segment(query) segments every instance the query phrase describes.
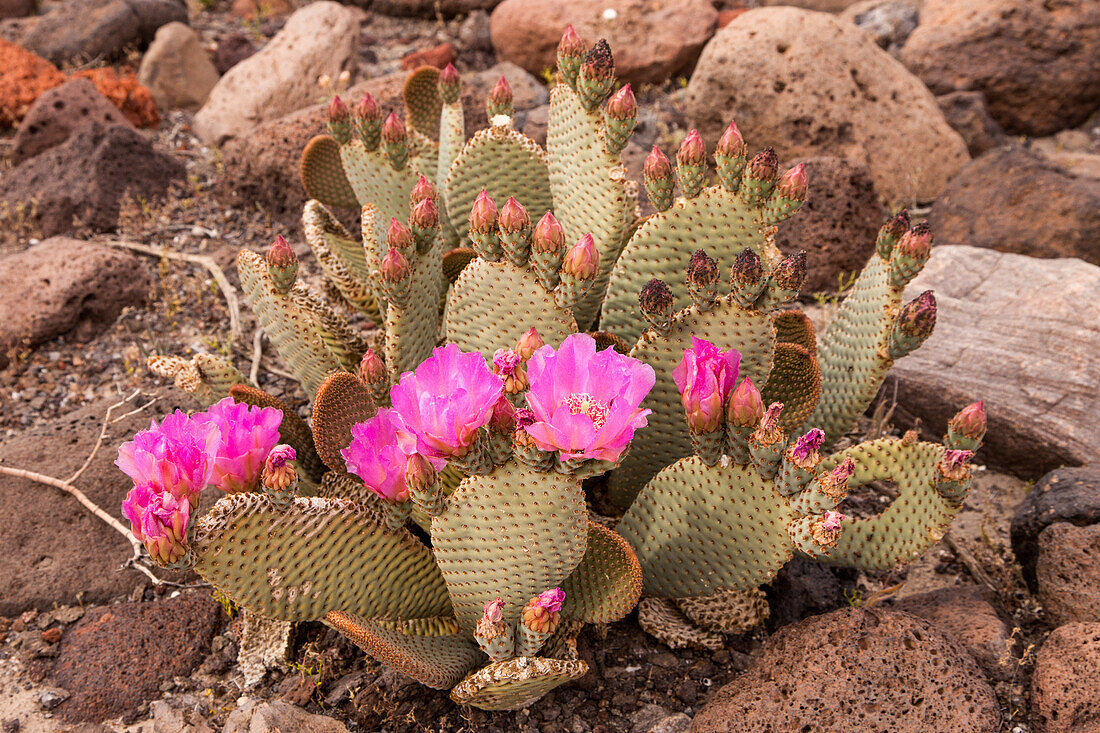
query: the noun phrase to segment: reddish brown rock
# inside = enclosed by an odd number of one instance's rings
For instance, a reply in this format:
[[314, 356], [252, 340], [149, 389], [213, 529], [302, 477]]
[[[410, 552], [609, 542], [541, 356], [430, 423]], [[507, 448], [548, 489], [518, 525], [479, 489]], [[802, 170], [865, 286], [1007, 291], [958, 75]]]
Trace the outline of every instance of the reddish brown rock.
[[742, 14], [748, 10], [748, 8], [737, 8], [735, 9], [730, 9], [720, 10], [718, 14], [717, 29], [722, 29]]
[[116, 226], [121, 198], [128, 193], [152, 201], [164, 196], [171, 182], [185, 178], [185, 166], [173, 157], [155, 149], [147, 138], [129, 126], [108, 125], [92, 122], [81, 127], [63, 143], [25, 161], [0, 179], [0, 206], [12, 207], [30, 201], [36, 202], [30, 218], [43, 234], [49, 236], [73, 231], [74, 221], [98, 231], [110, 230]]
[[983, 92], [991, 114], [1010, 134], [1044, 135], [1082, 123], [1100, 104], [1100, 5], [1096, 0], [1063, 0], [1047, 3], [1026, 0], [925, 0], [921, 9], [920, 25], [903, 47], [900, 59], [937, 94], [974, 90]]
[[845, 608], [783, 628], [771, 637], [743, 675], [719, 690], [694, 718], [692, 733], [746, 733], [811, 730], [830, 731], [889, 731], [893, 733], [926, 733], [931, 730], [994, 733], [1000, 730], [1000, 711], [994, 692], [974, 661], [962, 648], [939, 633], [929, 622], [910, 615], [882, 609], [868, 610]]
[[412, 52], [402, 58], [401, 65], [402, 70], [410, 71], [426, 65], [442, 69], [456, 60], [456, 52], [454, 46], [450, 43], [444, 43], [434, 47]]
[[1010, 631], [992, 604], [993, 594], [984, 588], [973, 585], [941, 589], [908, 597], [895, 604], [894, 608], [928, 620], [945, 636], [963, 646], [993, 679], [1010, 680], [1015, 672], [1016, 663]]
[[0, 20], [12, 18], [19, 18], [35, 14], [37, 7], [37, 0], [0, 0]]
[[130, 123], [138, 127], [156, 127], [159, 123], [160, 119], [156, 105], [148, 89], [139, 83], [135, 74], [131, 69], [123, 68], [121, 74], [111, 67], [101, 67], [76, 72], [71, 78], [86, 78], [92, 81], [96, 88], [122, 112]]
[[1100, 667], [1100, 623], [1073, 623], [1058, 628], [1047, 638], [1037, 654], [1031, 689], [1031, 732], [1036, 733], [1092, 733], [1100, 728], [1100, 676], [1095, 673]]
[[73, 79], [39, 96], [20, 125], [13, 142], [12, 163], [17, 164], [67, 140], [73, 131], [88, 122], [95, 121], [107, 124], [129, 124], [120, 110], [101, 94], [89, 79]]
[[990, 115], [986, 107], [984, 97], [981, 92], [960, 91], [938, 96], [936, 100], [949, 125], [958, 132], [966, 142], [968, 151], [973, 158], [1008, 142], [1008, 138], [1001, 127]]
[[608, 41], [614, 56], [616, 76], [620, 82], [641, 83], [660, 83], [677, 75], [690, 73], [703, 47], [717, 27], [717, 12], [706, 0], [610, 0], [603, 2], [588, 0], [505, 0], [492, 12], [491, 27], [493, 43], [499, 59], [513, 62], [536, 75], [556, 66], [556, 48], [566, 27], [571, 23], [589, 46], [602, 37]]
[[1100, 265], [1100, 179], [1064, 168], [1046, 158], [1016, 146], [1006, 146], [989, 152], [965, 166], [951, 182], [932, 208], [928, 218], [938, 242], [970, 245], [1044, 258], [1075, 257]]
[[1040, 479], [1018, 508], [1011, 522], [1011, 540], [1014, 553], [1023, 570], [1024, 578], [1035, 591], [1035, 572], [1040, 534], [1053, 523], [1064, 522], [1080, 526], [1100, 523], [1100, 467], [1087, 467], [1060, 468], [1047, 474]]
[[126, 252], [82, 241], [57, 237], [46, 240], [26, 251], [0, 258], [0, 303], [4, 317], [0, 322], [0, 367], [7, 364], [6, 354], [10, 349], [32, 347], [62, 335], [72, 333], [72, 338], [79, 341], [86, 340], [113, 323], [124, 307], [145, 303], [152, 281], [137, 258]]
[[247, 36], [238, 33], [234, 33], [218, 40], [213, 60], [217, 71], [220, 75], [225, 73], [237, 64], [253, 55], [257, 51]]
[[821, 157], [797, 161], [805, 164], [809, 184], [807, 200], [795, 215], [778, 227], [776, 243], [786, 254], [806, 249], [809, 259], [808, 277], [802, 288], [802, 293], [835, 292], [864, 266], [873, 252], [878, 230], [888, 213], [881, 205], [870, 170], [863, 164], [841, 158]]
[[1039, 549], [1036, 567], [1038, 597], [1046, 612], [1048, 620], [1055, 625], [1077, 622], [1100, 622], [1100, 524], [1081, 527], [1062, 522], [1049, 525], [1039, 536]]
[[55, 66], [48, 61], [13, 43], [0, 39], [0, 128], [17, 124], [27, 113], [30, 107], [42, 93], [65, 82], [65, 77]]
[[54, 713], [71, 722], [96, 722], [119, 716], [130, 723], [138, 717], [138, 707], [160, 695], [159, 684], [176, 676], [186, 676], [201, 662], [223, 619], [221, 608], [205, 590], [198, 590], [165, 600], [118, 604], [91, 610], [63, 636], [57, 659], [45, 670], [56, 684], [69, 692], [70, 696], [55, 709]]
[[364, 5], [369, 7], [371, 11], [384, 15], [403, 17], [418, 17], [435, 19], [440, 14], [445, 17], [464, 16], [479, 10], [491, 11], [501, 0], [360, 0]]

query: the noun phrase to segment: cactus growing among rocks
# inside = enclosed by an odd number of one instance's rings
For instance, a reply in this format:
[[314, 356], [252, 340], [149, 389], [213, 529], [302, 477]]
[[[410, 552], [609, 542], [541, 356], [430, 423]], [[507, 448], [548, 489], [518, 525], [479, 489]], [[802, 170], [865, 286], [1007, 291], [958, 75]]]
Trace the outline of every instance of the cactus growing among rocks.
[[[919, 346], [932, 333], [936, 304], [930, 292], [903, 306], [900, 293], [927, 260], [932, 234], [901, 212], [882, 226], [873, 256], [820, 339], [806, 316], [790, 306], [806, 276], [806, 253], [783, 256], [773, 243], [776, 227], [800, 209], [808, 187], [802, 165], [782, 173], [770, 147], [751, 155], [734, 123], [718, 142], [712, 187], [704, 142], [693, 131], [671, 161], [655, 147], [646, 161], [643, 182], [657, 211], [643, 220], [619, 156], [634, 127], [638, 104], [628, 86], [614, 93], [614, 61], [604, 41], [588, 49], [570, 29], [559, 48], [559, 82], [553, 89], [546, 151], [512, 127], [510, 90], [498, 83], [487, 102], [491, 126], [466, 140], [456, 70], [418, 69], [405, 86], [406, 120], [383, 116], [373, 99], [330, 105], [330, 135], [314, 138], [302, 156], [306, 238], [325, 276], [350, 306], [381, 328], [368, 338], [300, 280], [294, 251], [278, 240], [264, 257], [243, 251], [238, 260], [242, 285], [269, 338], [313, 400], [311, 428], [284, 408], [282, 446], [260, 461], [259, 483], [226, 497], [195, 523], [189, 518], [194, 496], [138, 491], [126, 513], [145, 539], [158, 561], [191, 565], [229, 597], [264, 617], [285, 621], [324, 620], [380, 660], [466, 703], [493, 709], [521, 706], [585, 671], [571, 644], [581, 623], [618, 620], [633, 607], [646, 583], [639, 618], [646, 628], [672, 644], [709, 645], [763, 620], [768, 608], [760, 589], [793, 554], [876, 570], [911, 560], [942, 536], [970, 487], [968, 463], [984, 432], [984, 412], [972, 406], [953, 419], [944, 445], [887, 438], [828, 453], [871, 402], [892, 362]], [[225, 396], [266, 410], [283, 407], [220, 359], [155, 357], [149, 365], [210, 405]], [[879, 517], [847, 519], [837, 510], [849, 489], [883, 478], [898, 482], [899, 496]], [[615, 531], [589, 518], [580, 481], [609, 471], [608, 496], [625, 513]], [[351, 204], [362, 208], [361, 245], [326, 208]], [[430, 548], [408, 530], [410, 520], [432, 536]]]

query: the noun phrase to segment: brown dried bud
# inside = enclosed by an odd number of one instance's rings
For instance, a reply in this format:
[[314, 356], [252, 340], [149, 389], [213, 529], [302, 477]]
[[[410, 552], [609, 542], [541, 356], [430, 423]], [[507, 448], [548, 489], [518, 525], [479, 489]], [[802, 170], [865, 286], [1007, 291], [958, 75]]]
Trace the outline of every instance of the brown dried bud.
[[614, 75], [614, 61], [610, 47], [605, 39], [599, 39], [585, 56], [582, 66], [582, 72], [585, 78], [592, 80], [601, 79], [611, 79]]
[[719, 278], [719, 268], [716, 260], [709, 257], [704, 249], [699, 249], [691, 257], [687, 271], [687, 279], [690, 284], [701, 289], [706, 289], [716, 284]]
[[778, 158], [773, 148], [768, 147], [755, 155], [748, 165], [747, 170], [747, 175], [753, 179], [763, 181], [773, 181], [778, 174]]
[[756, 286], [764, 276], [762, 262], [753, 250], [749, 247], [745, 247], [737, 258], [731, 272], [731, 282], [734, 287], [740, 286], [749, 287]]
[[805, 251], [800, 251], [782, 259], [772, 272], [772, 279], [782, 288], [792, 291], [798, 291], [804, 283], [807, 273], [807, 255]]
[[641, 311], [650, 318], [667, 320], [672, 315], [675, 302], [674, 296], [667, 284], [655, 278], [649, 281], [641, 290], [638, 301]]

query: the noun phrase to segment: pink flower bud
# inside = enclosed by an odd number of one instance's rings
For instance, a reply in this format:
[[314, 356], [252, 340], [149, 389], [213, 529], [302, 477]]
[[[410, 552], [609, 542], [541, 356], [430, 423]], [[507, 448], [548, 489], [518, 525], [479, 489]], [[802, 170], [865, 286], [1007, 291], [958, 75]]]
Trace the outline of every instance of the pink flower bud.
[[494, 600], [486, 603], [484, 606], [484, 618], [491, 623], [500, 623], [503, 619], [503, 611], [505, 604], [504, 600], [498, 597]]
[[280, 444], [274, 447], [266, 458], [261, 476], [261, 483], [267, 489], [274, 492], [285, 491], [293, 482], [297, 476], [295, 469], [289, 462], [296, 459], [296, 452], [292, 446]]
[[414, 242], [412, 235], [407, 227], [394, 217], [391, 217], [386, 237], [387, 245], [392, 249], [407, 251], [413, 246]]
[[563, 249], [565, 245], [565, 234], [563, 228], [551, 212], [547, 211], [537, 224], [532, 235], [532, 247], [535, 252], [556, 253]]
[[645, 160], [643, 168], [643, 173], [646, 179], [662, 179], [670, 177], [672, 171], [669, 159], [661, 152], [657, 146], [653, 146], [652, 150]]
[[522, 623], [529, 629], [537, 633], [550, 633], [558, 626], [561, 608], [565, 595], [559, 587], [549, 591], [544, 592], [533, 598], [525, 605], [522, 615]]
[[847, 516], [839, 512], [830, 510], [826, 512], [824, 518], [821, 523], [821, 528], [829, 532], [838, 531], [841, 527], [841, 522], [847, 518]]
[[505, 348], [501, 348], [494, 353], [493, 362], [495, 373], [502, 376], [508, 376], [512, 375], [523, 360], [521, 356], [517, 351]]
[[607, 115], [613, 119], [620, 120], [627, 120], [632, 118], [636, 118], [638, 111], [636, 99], [631, 89], [631, 84], [626, 84], [607, 101], [606, 106]]
[[563, 272], [579, 280], [587, 280], [594, 279], [598, 273], [599, 258], [592, 235], [586, 234], [569, 250], [564, 259], [562, 268]]
[[285, 268], [298, 263], [298, 259], [293, 249], [282, 235], [278, 235], [268, 250], [266, 257], [268, 264], [276, 267]]
[[411, 275], [411, 269], [407, 260], [398, 248], [390, 248], [382, 261], [380, 270], [383, 278], [387, 281], [397, 283]]
[[754, 427], [760, 422], [764, 414], [764, 407], [760, 393], [750, 378], [746, 377], [734, 390], [730, 396], [726, 410], [727, 420], [732, 427]]
[[423, 230], [429, 230], [438, 228], [440, 223], [440, 217], [438, 209], [432, 198], [424, 198], [414, 205], [411, 211], [410, 218], [410, 224], [413, 226]]
[[725, 412], [725, 407], [736, 382], [741, 358], [741, 353], [734, 349], [723, 351], [711, 342], [693, 337], [691, 348], [685, 349], [681, 360], [673, 372], [673, 378], [681, 394], [681, 400], [689, 427], [695, 433], [711, 433], [721, 428]]
[[933, 239], [933, 235], [927, 222], [921, 221], [911, 227], [900, 239], [897, 245], [897, 252], [917, 260], [923, 260], [929, 256]]
[[391, 112], [384, 122], [381, 135], [384, 142], [392, 144], [397, 143], [404, 142], [407, 137], [406, 129], [402, 121], [396, 114]]
[[357, 110], [358, 116], [364, 120], [373, 121], [377, 121], [381, 119], [382, 115], [382, 111], [376, 101], [368, 91], [359, 104]]
[[359, 376], [362, 381], [367, 384], [377, 384], [384, 383], [388, 380], [386, 368], [384, 363], [374, 350], [368, 347], [362, 356], [359, 368]]
[[432, 489], [437, 479], [437, 471], [429, 460], [424, 456], [418, 453], [414, 453], [407, 458], [405, 469], [405, 485], [408, 490], [426, 492]]
[[732, 157], [737, 157], [745, 154], [745, 144], [742, 136], [735, 122], [731, 121], [719, 141], [716, 151], [716, 155]]
[[677, 160], [680, 166], [701, 166], [705, 164], [706, 160], [706, 153], [705, 146], [697, 130], [692, 129], [682, 142], [677, 153]]
[[508, 107], [513, 105], [513, 93], [505, 77], [502, 75], [490, 92], [488, 98], [489, 102], [499, 107]]
[[488, 424], [490, 429], [498, 434], [505, 435], [510, 435], [515, 429], [515, 415], [516, 411], [513, 405], [505, 396], [500, 397], [494, 406], [493, 412]]
[[457, 102], [460, 96], [461, 90], [460, 76], [453, 64], [448, 63], [439, 76], [438, 85], [440, 95], [444, 102], [451, 104]]
[[986, 412], [984, 406], [984, 401], [978, 401], [963, 408], [951, 421], [952, 427], [960, 434], [973, 439], [981, 439], [986, 433]]
[[497, 209], [495, 203], [488, 195], [486, 190], [482, 189], [475, 201], [470, 214], [470, 227], [472, 231], [481, 234], [494, 233], [497, 223]]
[[437, 198], [437, 192], [435, 187], [430, 180], [424, 176], [420, 176], [417, 182], [414, 186], [410, 195], [410, 205], [414, 206], [423, 200], [430, 199], [434, 202]]
[[791, 456], [795, 462], [801, 464], [816, 463], [819, 459], [818, 450], [823, 445], [825, 436], [823, 430], [814, 427], [802, 436], [798, 438], [791, 450]]
[[778, 158], [773, 148], [768, 147], [755, 155], [749, 163], [747, 167], [747, 173], [750, 178], [761, 181], [773, 181], [776, 177], [778, 173]]
[[779, 195], [784, 198], [797, 201], [803, 201], [806, 199], [808, 186], [808, 178], [806, 173], [804, 164], [800, 163], [794, 167], [785, 172], [780, 179], [777, 185], [777, 190]]
[[500, 211], [498, 221], [501, 232], [505, 234], [511, 234], [519, 232], [530, 226], [530, 218], [525, 208], [513, 197], [510, 196]]
[[586, 51], [586, 44], [577, 33], [572, 25], [569, 25], [558, 44], [557, 50], [558, 56], [565, 56], [580, 57], [584, 55]]
[[837, 483], [846, 485], [848, 481], [855, 471], [855, 465], [853, 460], [850, 456], [846, 456], [844, 460], [833, 469], [831, 473], [832, 480]]
[[543, 340], [538, 332], [536, 328], [532, 327], [521, 336], [517, 344], [515, 351], [519, 354], [523, 361], [530, 359], [534, 352], [545, 345]]
[[328, 116], [330, 122], [343, 122], [348, 120], [350, 116], [350, 112], [345, 104], [339, 96], [334, 96], [330, 102], [328, 108]]

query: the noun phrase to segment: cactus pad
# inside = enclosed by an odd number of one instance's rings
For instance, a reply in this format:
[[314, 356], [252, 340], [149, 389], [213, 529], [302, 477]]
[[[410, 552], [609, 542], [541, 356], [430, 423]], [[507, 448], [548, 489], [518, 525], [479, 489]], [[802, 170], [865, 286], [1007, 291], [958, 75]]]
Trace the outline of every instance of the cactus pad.
[[620, 619], [630, 612], [638, 601], [642, 588], [641, 567], [633, 551], [623, 538], [611, 529], [589, 521], [587, 546], [582, 561], [564, 583], [565, 599], [562, 610], [562, 619], [596, 623], [609, 623]]
[[165, 355], [155, 355], [148, 358], [147, 365], [151, 372], [162, 378], [173, 379], [177, 388], [191, 395], [204, 406], [208, 406], [228, 396], [232, 387], [238, 384], [247, 384], [247, 378], [233, 366], [227, 359], [209, 354], [198, 354], [189, 360], [177, 356]]
[[698, 627], [680, 611], [671, 599], [647, 597], [641, 600], [638, 606], [638, 623], [644, 631], [674, 649], [692, 648], [716, 651], [725, 647], [725, 640], [721, 634]]
[[817, 339], [815, 329], [811, 320], [801, 310], [789, 309], [776, 312], [772, 317], [776, 330], [776, 342], [781, 343], [791, 343], [799, 345], [816, 354], [817, 346]]
[[407, 77], [403, 89], [403, 96], [408, 126], [429, 140], [438, 141], [440, 132], [440, 119], [443, 103], [438, 91], [439, 70], [432, 66], [421, 66]]
[[395, 532], [386, 529], [369, 510], [343, 499], [297, 498], [283, 511], [261, 494], [243, 493], [224, 497], [197, 522], [192, 550], [197, 558], [194, 570], [227, 597], [263, 616], [288, 621], [318, 620], [332, 609], [344, 609], [366, 617], [383, 616], [410, 618], [443, 615], [450, 613], [446, 587], [429, 549], [405, 531]]
[[795, 435], [816, 406], [821, 394], [821, 373], [814, 354], [801, 345], [793, 343], [778, 343], [775, 350], [773, 368], [767, 381], [760, 390], [765, 404], [780, 402], [785, 405], [779, 423], [788, 435]]
[[319, 201], [308, 201], [303, 212], [304, 232], [308, 243], [327, 277], [336, 287], [345, 300], [367, 316], [375, 323], [381, 323], [381, 314], [372, 288], [370, 270], [363, 247]]
[[364, 236], [364, 247], [368, 247], [368, 262], [374, 265], [385, 253], [385, 231], [391, 217], [403, 222], [408, 220], [410, 209], [409, 196], [418, 179], [417, 173], [409, 166], [396, 170], [391, 167], [384, 154], [378, 151], [367, 151], [358, 139], [342, 146], [340, 151], [345, 173], [360, 206], [372, 206], [378, 219], [383, 225], [373, 231], [374, 237], [369, 239]]
[[360, 205], [345, 174], [340, 154], [340, 147], [334, 138], [328, 135], [318, 135], [311, 140], [303, 151], [300, 168], [300, 173], [303, 186], [308, 196], [328, 206], [353, 209]]
[[708, 630], [723, 633], [741, 633], [760, 625], [768, 618], [770, 611], [765, 593], [759, 587], [746, 590], [724, 589], [709, 595], [675, 599], [674, 604], [691, 622]]
[[525, 707], [556, 687], [584, 676], [588, 670], [588, 665], [582, 660], [563, 660], [540, 657], [520, 657], [500, 662], [494, 663], [470, 675], [451, 691], [451, 699], [461, 705], [469, 705], [488, 710], [516, 710]]
[[308, 424], [298, 416], [296, 412], [282, 401], [258, 388], [244, 384], [237, 384], [230, 389], [230, 395], [237, 402], [264, 408], [273, 408], [282, 411], [283, 417], [279, 428], [280, 440], [294, 448], [296, 454], [295, 461], [297, 466], [302, 469], [311, 481], [318, 482], [327, 469], [315, 450], [313, 436]]
[[354, 375], [346, 372], [339, 372], [329, 376], [317, 392], [313, 409], [313, 438], [318, 454], [329, 468], [337, 472], [346, 472], [346, 464], [340, 452], [352, 442], [351, 427], [367, 420], [375, 414], [376, 410], [373, 399], [365, 385]]

